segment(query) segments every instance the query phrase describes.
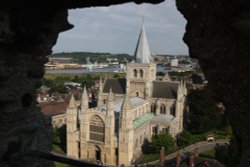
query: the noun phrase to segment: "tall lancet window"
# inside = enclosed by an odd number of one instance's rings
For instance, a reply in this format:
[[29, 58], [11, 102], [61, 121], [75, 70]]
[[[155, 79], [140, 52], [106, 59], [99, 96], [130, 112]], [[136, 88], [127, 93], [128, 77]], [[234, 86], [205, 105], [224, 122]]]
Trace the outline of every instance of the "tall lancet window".
[[157, 114], [156, 113], [156, 104], [152, 103], [151, 106], [151, 113]]
[[143, 70], [140, 70], [140, 77], [143, 78]]
[[163, 103], [160, 107], [160, 113], [162, 114], [166, 114], [166, 107]]
[[103, 121], [99, 116], [95, 115], [91, 118], [90, 123], [90, 125], [89, 129], [90, 133], [90, 140], [98, 141], [100, 142], [104, 142], [105, 134], [105, 125]]
[[137, 75], [137, 70], [135, 68], [134, 70], [133, 74], [134, 72], [134, 77], [137, 77], [138, 73]]

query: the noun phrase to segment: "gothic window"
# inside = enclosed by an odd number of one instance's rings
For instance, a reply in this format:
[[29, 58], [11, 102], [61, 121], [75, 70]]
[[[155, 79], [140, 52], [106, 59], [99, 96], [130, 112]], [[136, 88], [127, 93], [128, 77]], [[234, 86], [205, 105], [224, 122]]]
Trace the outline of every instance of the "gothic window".
[[133, 74], [134, 72], [134, 77], [137, 77], [137, 70], [135, 68], [134, 70]]
[[151, 106], [151, 113], [157, 114], [156, 113], [156, 104], [152, 103]]
[[166, 114], [166, 107], [163, 103], [160, 107], [160, 113], [162, 114]]
[[157, 126], [153, 126], [152, 129], [152, 134], [154, 135], [158, 134], [158, 127]]
[[140, 70], [140, 77], [143, 78], [143, 70]]
[[164, 133], [169, 132], [169, 127], [167, 128], [162, 128], [162, 132]]
[[90, 135], [90, 140], [92, 140], [100, 142], [104, 142], [105, 134], [105, 126], [103, 120], [98, 116], [96, 115], [92, 117], [90, 121], [90, 129], [89, 127]]

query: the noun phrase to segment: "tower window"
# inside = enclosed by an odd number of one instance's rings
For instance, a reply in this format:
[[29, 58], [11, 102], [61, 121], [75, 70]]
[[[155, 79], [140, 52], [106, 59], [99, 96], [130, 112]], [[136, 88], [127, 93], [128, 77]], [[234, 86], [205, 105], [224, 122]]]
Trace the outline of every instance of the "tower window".
[[134, 72], [134, 77], [137, 77], [138, 73], [137, 75], [137, 70], [135, 68], [134, 70], [133, 74]]
[[143, 70], [140, 70], [140, 77], [143, 78]]

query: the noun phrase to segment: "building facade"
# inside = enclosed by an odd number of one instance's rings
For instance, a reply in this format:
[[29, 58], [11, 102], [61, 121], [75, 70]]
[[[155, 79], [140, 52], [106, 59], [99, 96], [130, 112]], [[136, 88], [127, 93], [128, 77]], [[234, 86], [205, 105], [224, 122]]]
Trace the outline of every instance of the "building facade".
[[103, 83], [102, 79], [99, 84], [100, 88], [98, 98], [98, 106], [94, 108], [88, 108], [88, 101], [87, 92], [85, 88], [79, 106], [72, 95], [66, 114], [67, 120], [67, 155], [73, 157], [95, 162], [99, 161], [107, 165], [122, 166], [128, 166], [134, 162], [141, 154], [141, 147], [146, 139], [150, 140], [153, 135], [163, 132], [168, 132], [174, 137], [183, 130], [183, 113], [185, 102], [186, 92], [187, 94], [185, 83], [181, 82], [161, 81], [156, 81], [156, 64], [152, 63], [144, 27], [142, 26], [135, 53], [135, 62], [127, 63], [126, 79], [105, 79]]

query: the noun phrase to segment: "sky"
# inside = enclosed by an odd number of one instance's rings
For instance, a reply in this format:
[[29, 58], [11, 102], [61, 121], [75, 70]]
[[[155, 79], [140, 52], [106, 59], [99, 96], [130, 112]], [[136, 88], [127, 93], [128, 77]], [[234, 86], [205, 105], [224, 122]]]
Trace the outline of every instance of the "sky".
[[138, 5], [131, 3], [107, 7], [101, 7], [72, 10], [69, 11], [69, 22], [74, 25], [74, 28], [68, 31], [61, 33], [60, 34], [56, 44], [53, 48], [53, 53], [64, 52], [76, 52], [80, 51], [87, 52], [98, 52], [121, 53], [125, 53], [133, 55], [136, 45], [143, 19], [151, 54], [161, 54], [184, 55], [188, 55], [188, 49], [182, 39], [185, 29], [186, 22], [182, 15], [177, 10], [175, 4], [175, 0], [168, 0], [157, 5], [147, 4]]

